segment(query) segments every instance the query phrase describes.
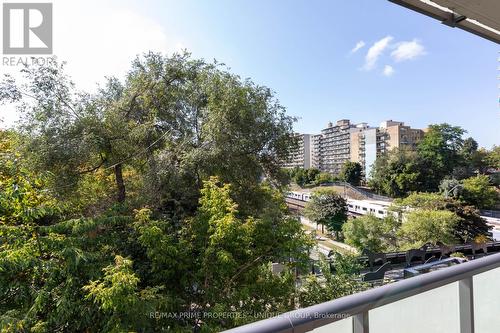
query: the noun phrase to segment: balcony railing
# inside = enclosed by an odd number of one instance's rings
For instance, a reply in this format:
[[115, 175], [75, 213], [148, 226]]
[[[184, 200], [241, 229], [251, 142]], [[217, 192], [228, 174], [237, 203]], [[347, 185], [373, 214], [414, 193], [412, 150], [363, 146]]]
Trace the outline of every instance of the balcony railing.
[[478, 259], [421, 275], [359, 293], [309, 307], [285, 313], [279, 316], [242, 326], [226, 331], [228, 333], [296, 333], [301, 332], [328, 333], [390, 333], [394, 332], [417, 333], [487, 333], [500, 332], [500, 253]]

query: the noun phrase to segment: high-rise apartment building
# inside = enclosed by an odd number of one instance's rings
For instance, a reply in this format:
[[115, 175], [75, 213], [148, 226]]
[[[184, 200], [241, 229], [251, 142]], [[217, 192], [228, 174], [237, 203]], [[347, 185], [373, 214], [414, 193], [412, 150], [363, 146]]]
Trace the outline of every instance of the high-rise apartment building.
[[330, 123], [317, 135], [298, 134], [298, 147], [291, 149], [289, 162], [283, 166], [291, 168], [296, 167], [308, 168], [312, 167], [333, 174], [339, 174], [343, 165], [347, 161], [357, 162], [361, 164], [364, 176], [369, 179], [372, 167], [378, 156], [394, 148], [400, 148], [414, 149], [423, 136], [425, 131], [418, 129], [414, 129], [401, 122], [390, 120], [382, 122], [379, 127], [370, 127], [367, 123], [353, 124], [348, 119], [342, 119], [335, 123]]
[[351, 161], [361, 163], [363, 173], [366, 178], [368, 178], [370, 174], [372, 166], [380, 155], [386, 151], [385, 142], [385, 133], [379, 129], [380, 128], [365, 126], [358, 128], [361, 130], [351, 133]]
[[311, 166], [312, 168], [321, 169], [321, 155], [320, 150], [322, 135], [320, 134], [314, 134], [316, 135], [311, 135]]
[[307, 134], [296, 134], [297, 140], [297, 146], [290, 150], [289, 155], [289, 159], [284, 165], [285, 168], [293, 168], [295, 167], [306, 168], [306, 169], [311, 167], [311, 135]]
[[320, 170], [334, 174], [339, 174], [343, 164], [350, 159], [350, 132], [355, 126], [346, 119], [341, 119], [335, 124], [329, 123], [327, 127], [321, 131], [321, 137], [318, 141], [319, 145], [318, 152], [319, 150], [319, 168]]
[[418, 141], [422, 139], [424, 132], [419, 129], [414, 129], [401, 122], [389, 120], [381, 123], [380, 127], [376, 128], [367, 126], [366, 124], [361, 124], [357, 126], [360, 130], [351, 133], [351, 153], [350, 160], [361, 164], [365, 178], [369, 178], [374, 163], [377, 157], [390, 150], [396, 148], [401, 149], [403, 148], [412, 149], [416, 148]]
[[424, 131], [420, 129], [414, 129], [409, 126], [405, 126], [404, 122], [400, 122], [390, 120], [380, 123], [380, 130], [385, 132], [386, 136], [385, 140], [388, 151], [393, 148], [405, 148], [412, 149], [416, 148], [416, 144], [422, 139], [424, 135]]

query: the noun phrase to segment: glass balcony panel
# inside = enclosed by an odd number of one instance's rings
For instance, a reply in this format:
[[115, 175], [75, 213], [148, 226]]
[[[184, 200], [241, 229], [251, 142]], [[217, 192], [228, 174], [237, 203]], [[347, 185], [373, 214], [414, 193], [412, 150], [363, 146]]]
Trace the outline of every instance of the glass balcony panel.
[[474, 276], [473, 278], [474, 304], [474, 311], [475, 333], [481, 333], [500, 332], [500, 267]]
[[315, 333], [352, 333], [353, 331], [353, 322], [352, 317], [348, 317], [350, 318], [343, 319], [321, 327], [320, 327], [308, 332]]
[[408, 333], [460, 333], [459, 322], [458, 291], [458, 283], [456, 282], [392, 303], [374, 309], [369, 312], [370, 333], [399, 333], [403, 332]]

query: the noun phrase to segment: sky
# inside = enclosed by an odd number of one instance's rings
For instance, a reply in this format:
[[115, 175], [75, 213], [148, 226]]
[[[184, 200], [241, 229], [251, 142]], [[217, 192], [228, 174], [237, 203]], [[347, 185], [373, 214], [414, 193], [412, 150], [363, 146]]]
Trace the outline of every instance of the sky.
[[[104, 1], [54, 0], [53, 4], [54, 28], [54, 55], [67, 62], [67, 70], [81, 90], [93, 91], [106, 75], [123, 77], [134, 56], [150, 50], [169, 53], [187, 49], [195, 58], [214, 59], [227, 65], [232, 72], [272, 89], [289, 114], [298, 118], [295, 130], [302, 133], [318, 133], [331, 121], [348, 118], [355, 123], [364, 122], [376, 127], [384, 120], [398, 120], [416, 128], [425, 128], [429, 124], [445, 122], [462, 127], [484, 147], [500, 144], [499, 69], [499, 48], [497, 44], [461, 30], [448, 27], [435, 20], [384, 0], [141, 0]], [[0, 112], [4, 127], [13, 123], [16, 117], [14, 108], [2, 106]], [[0, 65], [0, 73], [17, 73], [19, 68]]]

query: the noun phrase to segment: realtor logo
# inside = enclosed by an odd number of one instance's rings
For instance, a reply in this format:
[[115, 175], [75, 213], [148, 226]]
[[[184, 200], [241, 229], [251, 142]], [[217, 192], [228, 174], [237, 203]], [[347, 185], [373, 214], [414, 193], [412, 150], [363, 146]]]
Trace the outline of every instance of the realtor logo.
[[52, 54], [52, 3], [3, 3], [3, 54]]

